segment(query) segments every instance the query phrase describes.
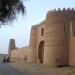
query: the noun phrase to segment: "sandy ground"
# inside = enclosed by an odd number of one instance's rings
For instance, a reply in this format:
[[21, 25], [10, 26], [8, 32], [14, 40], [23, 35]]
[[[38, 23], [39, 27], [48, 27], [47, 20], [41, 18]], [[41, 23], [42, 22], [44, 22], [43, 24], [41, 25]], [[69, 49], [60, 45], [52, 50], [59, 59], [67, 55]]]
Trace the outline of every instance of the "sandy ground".
[[22, 62], [18, 63], [10, 63], [11, 66], [15, 68], [21, 72], [25, 73], [26, 70], [32, 74], [30, 75], [75, 75], [75, 68], [73, 67], [64, 67], [60, 68], [50, 67], [46, 67], [40, 64], [36, 64], [24, 62], [20, 63]]

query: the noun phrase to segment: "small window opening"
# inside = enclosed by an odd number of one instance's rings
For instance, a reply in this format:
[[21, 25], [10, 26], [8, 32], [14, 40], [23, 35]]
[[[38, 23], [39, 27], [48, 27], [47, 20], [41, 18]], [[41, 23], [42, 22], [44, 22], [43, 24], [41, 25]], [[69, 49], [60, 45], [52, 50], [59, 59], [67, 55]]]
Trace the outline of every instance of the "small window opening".
[[44, 28], [42, 28], [41, 31], [41, 36], [45, 35], [44, 34]]

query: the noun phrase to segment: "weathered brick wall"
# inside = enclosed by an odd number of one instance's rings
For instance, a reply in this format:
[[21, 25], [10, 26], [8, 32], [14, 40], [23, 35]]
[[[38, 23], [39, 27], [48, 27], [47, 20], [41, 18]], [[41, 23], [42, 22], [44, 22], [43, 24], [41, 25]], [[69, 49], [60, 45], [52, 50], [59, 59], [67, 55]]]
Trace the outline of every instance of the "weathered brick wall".
[[70, 32], [69, 28], [70, 30], [70, 26], [69, 22], [75, 20], [75, 12], [72, 8], [72, 10], [68, 9], [67, 10], [63, 9], [62, 11], [52, 11], [51, 13], [51, 11], [47, 13], [46, 21], [45, 30], [45, 42], [44, 57], [44, 64], [50, 66], [66, 65], [68, 65], [69, 59], [69, 42], [70, 36]]
[[69, 58], [69, 65], [74, 66], [75, 66], [75, 34], [74, 36], [75, 32], [75, 21], [71, 21], [70, 24], [70, 45]]
[[[63, 8], [63, 10], [58, 9], [58, 10], [49, 11], [46, 16], [46, 19], [42, 22], [39, 24], [35, 26], [32, 26], [30, 36], [30, 40], [28, 52], [27, 51], [28, 62], [32, 62], [34, 63], [38, 61], [39, 59], [38, 60], [39, 53], [38, 55], [39, 46], [42, 40], [44, 43], [44, 50], [42, 54], [43, 56], [43, 64], [47, 66], [57, 66], [62, 65], [60, 66], [65, 65], [70, 65], [75, 66], [74, 61], [75, 63], [75, 60], [72, 58], [75, 58], [74, 44], [75, 38], [72, 36], [71, 35], [70, 30], [71, 32], [70, 27], [70, 22], [75, 21], [75, 11], [72, 7], [72, 9], [68, 8], [68, 9]], [[44, 28], [44, 34], [45, 35], [41, 36], [41, 29]], [[14, 51], [15, 53], [11, 52], [14, 54], [16, 53], [16, 51]], [[72, 62], [69, 61], [72, 60]], [[70, 49], [72, 48], [73, 50]], [[11, 55], [14, 56], [16, 55]]]
[[8, 50], [14, 50], [16, 48], [15, 41], [14, 39], [10, 39], [9, 44]]
[[[38, 23], [37, 35], [37, 61], [39, 64], [40, 59], [38, 58], [42, 56], [40, 56], [41, 54], [41, 49], [39, 49], [40, 44], [43, 40], [44, 43], [44, 36], [45, 24], [46, 23], [45, 20], [43, 21], [39, 24]], [[43, 30], [43, 36], [42, 33], [42, 28]]]
[[28, 60], [28, 55], [29, 47], [24, 47], [26, 48], [21, 48], [15, 49], [11, 51], [11, 54], [10, 59], [11, 57], [10, 61], [23, 62]]
[[32, 26], [30, 36], [30, 41], [29, 45], [30, 51], [28, 57], [29, 57], [28, 61], [33, 62], [35, 63], [37, 60], [37, 26]]

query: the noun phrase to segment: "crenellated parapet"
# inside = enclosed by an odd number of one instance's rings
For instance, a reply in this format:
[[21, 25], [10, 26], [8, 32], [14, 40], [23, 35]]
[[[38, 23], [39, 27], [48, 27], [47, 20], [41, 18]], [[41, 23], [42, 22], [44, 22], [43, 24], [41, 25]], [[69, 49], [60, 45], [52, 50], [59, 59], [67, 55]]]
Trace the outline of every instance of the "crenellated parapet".
[[48, 11], [47, 15], [48, 14], [55, 13], [66, 12], [73, 12], [71, 11], [75, 12], [75, 9], [73, 8], [66, 8], [68, 9], [64, 8], [63, 9], [57, 8], [59, 9], [56, 9]]
[[52, 17], [51, 18], [53, 17], [56, 18], [61, 18], [70, 17], [74, 17], [75, 19], [75, 9], [73, 8], [66, 8], [68, 9], [64, 8], [63, 9], [57, 8], [59, 9], [56, 9], [48, 11], [47, 16], [46, 14], [46, 18]]

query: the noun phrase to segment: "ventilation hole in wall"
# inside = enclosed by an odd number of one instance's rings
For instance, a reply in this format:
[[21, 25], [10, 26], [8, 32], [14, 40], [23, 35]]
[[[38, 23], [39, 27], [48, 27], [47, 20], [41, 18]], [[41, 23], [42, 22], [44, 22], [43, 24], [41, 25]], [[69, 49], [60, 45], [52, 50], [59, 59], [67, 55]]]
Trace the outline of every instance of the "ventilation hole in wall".
[[27, 60], [27, 57], [25, 57], [24, 60]]
[[73, 36], [75, 36], [75, 25], [72, 25], [72, 28]]
[[42, 28], [41, 31], [41, 36], [45, 35], [44, 34], [44, 28]]

